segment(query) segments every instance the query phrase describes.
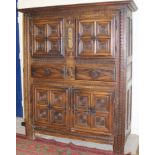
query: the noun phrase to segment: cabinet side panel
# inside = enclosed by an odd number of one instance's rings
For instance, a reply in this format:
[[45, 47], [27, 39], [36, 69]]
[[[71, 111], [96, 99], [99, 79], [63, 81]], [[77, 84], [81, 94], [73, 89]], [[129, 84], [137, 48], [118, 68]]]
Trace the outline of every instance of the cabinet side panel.
[[23, 57], [24, 63], [24, 119], [26, 123], [26, 136], [31, 139], [32, 138], [33, 138], [32, 134], [31, 113], [31, 107], [32, 109], [30, 102], [30, 68], [29, 70], [30, 62], [30, 56], [29, 47], [30, 39], [29, 30], [30, 24], [30, 20], [28, 16], [28, 15], [25, 14], [24, 17], [24, 53]]
[[126, 90], [126, 109], [125, 122], [126, 122], [125, 126], [126, 140], [131, 131], [131, 119], [132, 103], [132, 14], [129, 10], [127, 13], [127, 18], [126, 16], [127, 20], [126, 19], [127, 29], [126, 31], [127, 35], [127, 45], [126, 43], [127, 49], [127, 53], [126, 57], [127, 61], [126, 70], [126, 87], [127, 85]]

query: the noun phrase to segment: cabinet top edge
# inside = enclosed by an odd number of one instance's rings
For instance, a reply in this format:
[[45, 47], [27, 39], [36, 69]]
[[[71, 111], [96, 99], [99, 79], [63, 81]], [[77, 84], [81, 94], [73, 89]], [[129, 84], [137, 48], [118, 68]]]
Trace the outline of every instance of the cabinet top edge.
[[104, 6], [112, 7], [117, 9], [121, 9], [123, 7], [127, 7], [132, 11], [136, 11], [138, 9], [134, 1], [132, 0], [124, 0], [122, 1], [117, 1], [101, 2], [91, 3], [75, 4], [64, 5], [50, 6], [42, 7], [26, 8], [18, 9], [18, 11], [26, 14], [33, 13], [40, 13], [40, 11], [47, 12], [54, 11], [52, 10], [59, 9], [73, 9], [77, 8], [77, 9], [81, 7], [88, 7], [101, 6], [105, 7]]

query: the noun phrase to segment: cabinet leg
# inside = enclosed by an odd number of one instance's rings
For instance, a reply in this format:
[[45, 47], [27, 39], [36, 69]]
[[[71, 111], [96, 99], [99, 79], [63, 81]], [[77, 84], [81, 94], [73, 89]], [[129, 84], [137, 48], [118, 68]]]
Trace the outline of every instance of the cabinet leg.
[[34, 133], [32, 129], [32, 127], [30, 127], [26, 126], [26, 137], [29, 139], [34, 140], [35, 138]]
[[125, 141], [125, 137], [123, 135], [119, 135], [114, 138], [113, 150], [116, 155], [124, 155], [124, 151]]

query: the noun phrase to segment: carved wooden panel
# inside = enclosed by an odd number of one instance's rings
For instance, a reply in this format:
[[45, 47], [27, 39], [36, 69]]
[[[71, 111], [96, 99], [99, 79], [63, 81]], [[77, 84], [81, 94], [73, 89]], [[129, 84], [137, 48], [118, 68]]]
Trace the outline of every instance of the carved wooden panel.
[[74, 102], [75, 105], [74, 106], [75, 110], [88, 110], [88, 109], [90, 106], [91, 98], [91, 94], [87, 92], [83, 91], [78, 91], [78, 90], [74, 92], [74, 98], [75, 96], [74, 100], [75, 104]]
[[101, 21], [97, 21], [96, 24], [96, 34], [99, 38], [99, 36], [103, 37], [102, 36], [106, 37], [110, 37], [111, 33], [111, 26], [110, 22]]
[[93, 96], [93, 100], [94, 108], [95, 108], [97, 112], [101, 112], [104, 113], [102, 112], [106, 113], [110, 111], [110, 103], [111, 105], [110, 100], [110, 96], [103, 94], [94, 94]]
[[68, 127], [68, 121], [67, 123], [69, 113], [68, 112], [68, 97], [69, 97], [67, 88], [59, 88], [35, 86], [34, 91], [35, 97], [34, 95], [34, 100], [33, 104], [34, 110], [35, 116], [34, 114], [34, 119], [36, 123], [43, 123], [49, 126], [51, 126], [51, 128], [55, 128], [59, 126], [66, 128]]
[[73, 118], [72, 127], [74, 130], [83, 131], [88, 130], [89, 128], [89, 132], [98, 132], [104, 134], [110, 134], [112, 131], [112, 106], [114, 95], [113, 93], [108, 93], [99, 91], [95, 91], [78, 89], [73, 89], [73, 97], [72, 110]]
[[80, 37], [89, 36], [94, 36], [94, 22], [92, 21], [88, 21], [87, 20], [79, 22], [79, 33]]
[[34, 107], [35, 115], [35, 121], [39, 122], [48, 123], [49, 119], [48, 103], [49, 101], [49, 94], [48, 90], [41, 88], [37, 88], [35, 91]]
[[52, 98], [52, 104], [51, 102], [52, 106], [58, 107], [61, 108], [59, 107], [64, 108], [65, 108], [67, 103], [65, 102], [67, 101], [66, 96], [67, 98], [66, 94], [66, 90], [52, 90], [50, 94], [51, 100]]
[[45, 123], [49, 123], [48, 122], [49, 115], [48, 117], [49, 113], [48, 108], [39, 106], [37, 107], [36, 107], [35, 111], [36, 109], [36, 119], [35, 117], [36, 121]]
[[65, 67], [63, 65], [59, 64], [60, 65], [55, 66], [57, 65], [32, 65], [31, 68], [31, 76], [34, 78], [41, 78], [52, 79], [50, 78], [55, 79], [64, 79], [65, 77]]
[[41, 54], [45, 54], [46, 52], [46, 25], [44, 24], [36, 24], [34, 27], [34, 49], [36, 53]]
[[91, 93], [90, 93], [86, 91], [78, 90], [74, 90], [73, 102], [72, 105], [73, 117], [74, 127], [77, 128], [84, 128], [86, 129], [90, 127], [90, 115], [88, 111], [90, 106], [91, 100]]
[[57, 126], [67, 126], [66, 113], [67, 112], [61, 109], [53, 109], [52, 111], [51, 109], [50, 122], [51, 124]]
[[35, 57], [63, 57], [64, 53], [63, 40], [63, 20], [54, 20], [44, 21], [40, 19], [41, 20], [35, 20], [33, 26], [33, 38], [32, 36], [33, 48], [34, 46], [32, 56]]
[[54, 125], [54, 127], [60, 126], [67, 127], [68, 125], [68, 121], [67, 123], [69, 113], [68, 112], [68, 103], [69, 105], [68, 96], [68, 89], [62, 89], [64, 88], [58, 89], [55, 88], [50, 90], [50, 103], [51, 107], [50, 116], [50, 124], [53, 125]]
[[77, 56], [82, 57], [90, 56], [95, 58], [96, 57], [101, 57], [99, 56], [108, 57], [112, 57], [111, 40], [112, 35], [113, 35], [111, 25], [111, 19], [93, 19], [89, 20], [83, 19], [79, 19], [81, 20], [77, 20], [77, 37], [78, 35], [77, 42]]
[[105, 66], [100, 66], [94, 65], [96, 66], [90, 65], [77, 65], [76, 68], [76, 74], [75, 79], [78, 80], [95, 80], [99, 81], [103, 80], [104, 81], [115, 81], [115, 70], [114, 66], [109, 66], [103, 65]]
[[113, 93], [107, 93], [95, 92], [94, 94], [93, 92], [93, 96], [92, 105], [93, 109], [91, 117], [91, 127], [96, 131], [104, 132], [107, 133], [111, 133], [112, 125], [112, 109], [111, 109], [113, 101]]
[[38, 89], [36, 93], [36, 96], [37, 104], [44, 104], [42, 105], [48, 104], [48, 91], [46, 90], [40, 90]]
[[94, 41], [90, 39], [81, 39], [79, 43], [79, 54], [82, 55], [86, 55], [84, 56], [88, 55], [92, 55], [94, 52]]
[[85, 111], [81, 112], [83, 111], [75, 111], [74, 118], [75, 127], [74, 125], [75, 128], [88, 129], [90, 126], [90, 114], [87, 112], [83, 112]]

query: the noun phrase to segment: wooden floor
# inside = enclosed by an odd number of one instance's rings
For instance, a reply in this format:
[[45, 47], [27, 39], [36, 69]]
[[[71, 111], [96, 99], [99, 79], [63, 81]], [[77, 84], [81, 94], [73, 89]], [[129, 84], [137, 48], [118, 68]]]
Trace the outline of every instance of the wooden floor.
[[[60, 142], [66, 143], [70, 143], [70, 142], [76, 145], [88, 147], [93, 148], [107, 150], [112, 150], [112, 145], [101, 144], [90, 142], [86, 142], [78, 140], [74, 140], [66, 138], [62, 138], [51, 136], [47, 136], [39, 134], [36, 134], [35, 136], [48, 139], [53, 139]], [[139, 136], [134, 134], [131, 134], [128, 139], [125, 146], [125, 154], [130, 153], [132, 154], [130, 155], [139, 155]], [[25, 135], [25, 129], [22, 125], [21, 127], [21, 122], [24, 120], [21, 118], [16, 118], [16, 133], [23, 134]]]

